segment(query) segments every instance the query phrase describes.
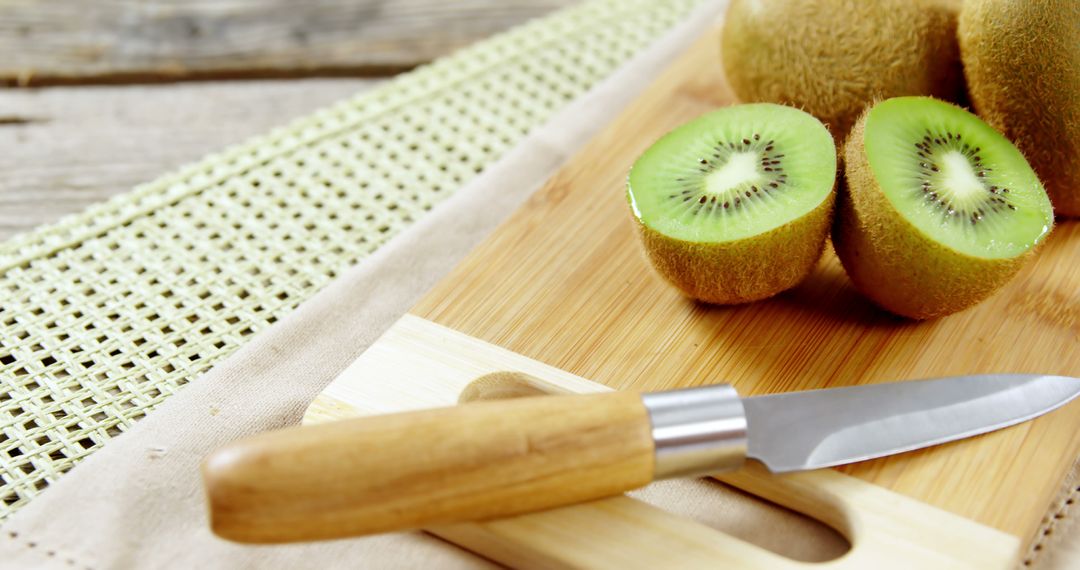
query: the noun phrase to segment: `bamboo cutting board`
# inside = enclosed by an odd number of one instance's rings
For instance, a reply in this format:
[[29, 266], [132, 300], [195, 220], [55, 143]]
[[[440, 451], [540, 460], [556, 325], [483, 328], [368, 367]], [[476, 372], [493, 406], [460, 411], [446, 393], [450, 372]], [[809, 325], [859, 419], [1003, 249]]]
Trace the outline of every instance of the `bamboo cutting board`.
[[[1038, 257], [1004, 290], [975, 308], [941, 319], [921, 323], [895, 318], [873, 307], [853, 290], [834, 255], [828, 252], [804, 284], [771, 300], [738, 307], [707, 306], [687, 300], [653, 273], [640, 251], [624, 197], [625, 174], [636, 157], [667, 130], [734, 99], [721, 74], [718, 31], [700, 40], [619, 117], [417, 304], [406, 317], [347, 370], [308, 408], [307, 422], [428, 405], [451, 404], [463, 386], [432, 383], [442, 368], [457, 368], [455, 374], [489, 372], [497, 361], [512, 371], [540, 367], [539, 374], [564, 374], [570, 390], [598, 389], [579, 379], [586, 378], [619, 390], [655, 390], [727, 381], [748, 395], [960, 374], [1027, 371], [1080, 377], [1080, 223], [1061, 222]], [[750, 471], [723, 479], [756, 492], [775, 484], [785, 488], [767, 497], [822, 519], [856, 543], [843, 516], [872, 504], [894, 504], [897, 519], [908, 518], [912, 545], [934, 538], [916, 531], [940, 514], [958, 534], [989, 539], [986, 553], [1009, 561], [1019, 544], [1030, 543], [1063, 477], [1080, 451], [1080, 400], [1037, 420], [971, 439], [788, 480]], [[572, 543], [532, 544], [528, 532], [505, 536], [497, 547], [474, 530], [443, 535], [500, 559], [511, 546], [524, 551], [575, 549]], [[845, 506], [809, 506], [796, 498], [835, 484], [833, 495]], [[474, 367], [470, 356], [489, 363]]]

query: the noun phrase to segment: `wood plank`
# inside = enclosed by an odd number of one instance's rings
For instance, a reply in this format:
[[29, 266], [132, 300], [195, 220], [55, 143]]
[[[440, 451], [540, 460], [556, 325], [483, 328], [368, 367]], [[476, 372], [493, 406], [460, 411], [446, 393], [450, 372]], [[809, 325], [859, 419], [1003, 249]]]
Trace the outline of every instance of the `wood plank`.
[[0, 5], [0, 82], [40, 85], [79, 82], [140, 82], [194, 78], [311, 76], [316, 75], [384, 75], [416, 66], [461, 47], [574, 2], [570, 0], [471, 0], [467, 2], [445, 2], [429, 0], [322, 0], [295, 2], [288, 0], [151, 0], [140, 2], [86, 2], [79, 0], [8, 0]]
[[382, 80], [342, 79], [312, 79], [287, 81], [210, 82], [165, 86], [62, 87], [24, 90], [0, 89], [0, 193], [0, 239], [58, 219], [122, 192], [191, 161], [301, 116], [338, 100], [381, 84]]
[[[413, 314], [570, 372], [621, 389], [653, 390], [726, 381], [748, 395], [970, 373], [1034, 372], [1080, 376], [1080, 240], [1080, 222], [1061, 222], [1037, 259], [997, 295], [973, 309], [939, 320], [916, 322], [891, 317], [857, 295], [831, 252], [802, 285], [771, 300], [738, 307], [716, 307], [690, 302], [660, 280], [642, 257], [624, 197], [625, 175], [634, 159], [663, 132], [732, 99], [717, 62], [719, 33], [709, 35], [684, 56], [606, 131], [596, 138], [417, 305]], [[1031, 422], [960, 442], [845, 467], [841, 471], [1017, 536], [1029, 544], [1060, 482], [1080, 450], [1080, 401]]]

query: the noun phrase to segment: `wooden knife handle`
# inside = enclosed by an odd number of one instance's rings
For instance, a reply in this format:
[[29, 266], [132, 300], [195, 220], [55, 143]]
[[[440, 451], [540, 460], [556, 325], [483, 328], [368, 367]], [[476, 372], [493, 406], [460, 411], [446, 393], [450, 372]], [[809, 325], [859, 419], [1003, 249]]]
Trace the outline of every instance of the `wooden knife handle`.
[[654, 449], [649, 415], [638, 393], [615, 392], [602, 394], [534, 397], [473, 403], [453, 407], [340, 421], [316, 426], [291, 428], [257, 435], [226, 446], [210, 456], [202, 465], [213, 531], [221, 537], [242, 542], [265, 543], [337, 538], [508, 516], [606, 497], [648, 484], [654, 476]]

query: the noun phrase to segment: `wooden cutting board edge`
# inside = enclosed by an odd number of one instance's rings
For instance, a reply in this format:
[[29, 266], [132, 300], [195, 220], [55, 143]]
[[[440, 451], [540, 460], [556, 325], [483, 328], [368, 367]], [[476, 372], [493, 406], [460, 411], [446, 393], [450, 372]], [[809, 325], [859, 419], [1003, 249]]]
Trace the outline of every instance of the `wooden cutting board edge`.
[[[665, 500], [653, 505], [625, 495], [514, 517], [425, 529], [436, 535], [513, 568], [612, 568], [649, 570], [668, 567], [699, 568], [731, 567], [767, 570], [805, 570], [808, 564], [753, 542], [760, 534], [738, 536], [665, 509]], [[612, 389], [407, 313], [350, 365], [308, 408], [303, 423], [315, 424], [362, 416], [453, 405], [459, 402], [558, 393], [594, 393]], [[874, 568], [969, 568], [981, 570], [1014, 568], [1021, 543], [1017, 537], [829, 469], [774, 476], [751, 461], [741, 470], [715, 475], [716, 479], [772, 503], [804, 514], [834, 529], [848, 540], [850, 549], [838, 557], [813, 563], [832, 570]]]
[[[482, 315], [467, 303], [471, 295], [482, 294], [470, 290], [476, 283], [475, 274], [512, 241], [522, 237], [513, 230], [524, 224], [534, 224], [536, 219], [527, 212], [552, 207], [571, 198], [572, 180], [593, 171], [626, 171], [619, 161], [623, 152], [608, 152], [623, 146], [629, 126], [646, 124], [660, 111], [683, 119], [732, 102], [733, 97], [723, 80], [719, 62], [719, 34], [714, 32], [705, 36], [680, 58], [633, 104], [607, 129], [596, 137], [514, 215], [507, 220], [411, 310], [413, 314], [492, 343], [519, 351], [525, 355], [555, 364], [581, 375], [608, 382], [612, 379], [585, 366], [550, 361], [541, 349], [520, 350], [521, 339], [491, 333], [513, 328], [518, 307], [510, 303], [486, 307]], [[1033, 423], [1034, 427], [1011, 428], [1024, 431], [1021, 435], [968, 450], [977, 458], [970, 467], [976, 470], [988, 457], [982, 457], [999, 444], [1018, 445], [1017, 441], [1032, 438], [1041, 440], [1057, 452], [1053, 454], [1023, 453], [1016, 456], [1023, 461], [1034, 461], [1028, 468], [1055, 475], [1028, 487], [1022, 513], [1009, 516], [999, 511], [1016, 510], [1015, 502], [1001, 500], [1001, 506], [980, 507], [975, 514], [956, 509], [954, 504], [942, 499], [932, 481], [914, 474], [919, 484], [911, 488], [912, 473], [904, 473], [913, 467], [918, 471], [940, 459], [941, 453], [933, 452], [910, 464], [869, 462], [869, 466], [844, 470], [850, 474], [1017, 536], [1027, 543], [1031, 541], [1062, 477], [1080, 449], [1080, 423], [1074, 419], [1068, 422], [1057, 421], [1056, 429], [1050, 429], [1042, 419]], [[1080, 405], [1074, 404], [1055, 413], [1059, 416], [1080, 417]], [[1080, 326], [1067, 314], [1058, 322], [1073, 328], [1080, 340]], [[645, 130], [654, 138], [672, 126], [665, 123]], [[518, 276], [509, 272], [491, 278], [510, 283]], [[1077, 227], [1065, 230], [1072, 246], [1077, 243]], [[689, 378], [687, 385], [703, 383], [701, 378]], [[549, 243], [548, 248], [557, 249], [565, 243]], [[835, 259], [825, 259], [823, 265], [835, 264]], [[475, 313], [467, 318], [462, 317], [463, 311]], [[1064, 431], [1062, 423], [1075, 428]], [[492, 291], [491, 295], [501, 295], [505, 291]], [[568, 244], [573, 237], [565, 236]]]

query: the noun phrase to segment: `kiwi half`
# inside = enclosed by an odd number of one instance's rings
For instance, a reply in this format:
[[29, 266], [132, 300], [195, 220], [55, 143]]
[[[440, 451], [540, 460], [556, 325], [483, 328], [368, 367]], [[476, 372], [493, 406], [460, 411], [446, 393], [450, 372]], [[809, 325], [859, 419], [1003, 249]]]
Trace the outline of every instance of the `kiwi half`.
[[839, 139], [845, 135], [866, 105], [876, 99], [905, 95], [930, 95], [955, 101], [963, 96], [963, 77], [956, 34], [957, 3], [946, 0], [732, 0], [725, 18], [722, 38], [722, 54], [725, 73], [734, 91], [743, 102], [761, 101], [795, 105], [820, 118]]
[[844, 147], [846, 191], [841, 193], [833, 243], [847, 273], [860, 291], [883, 308], [903, 316], [920, 319], [950, 314], [982, 301], [1013, 276], [1053, 228], [1052, 206], [1038, 178], [1019, 151], [999, 133], [972, 114], [956, 106], [926, 97], [899, 97], [876, 104], [858, 120]]
[[793, 108], [766, 103], [734, 106], [711, 112], [670, 132], [650, 147], [634, 164], [628, 176], [628, 201], [648, 258], [662, 276], [691, 297], [706, 302], [722, 304], [742, 303], [772, 296], [801, 282], [820, 256], [831, 219], [836, 173], [836, 157], [833, 139], [825, 127], [811, 115]]
[[972, 102], [978, 114], [1017, 145], [1043, 181], [1059, 216], [1080, 217], [1080, 2], [1072, 0], [969, 0], [965, 4], [959, 21], [959, 36], [965, 73], [968, 79]]

